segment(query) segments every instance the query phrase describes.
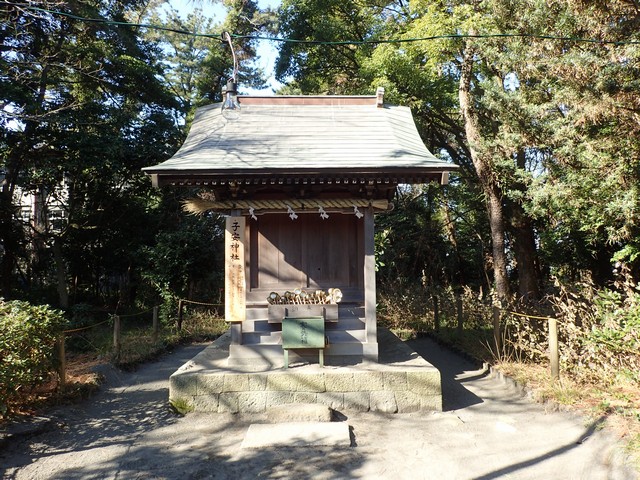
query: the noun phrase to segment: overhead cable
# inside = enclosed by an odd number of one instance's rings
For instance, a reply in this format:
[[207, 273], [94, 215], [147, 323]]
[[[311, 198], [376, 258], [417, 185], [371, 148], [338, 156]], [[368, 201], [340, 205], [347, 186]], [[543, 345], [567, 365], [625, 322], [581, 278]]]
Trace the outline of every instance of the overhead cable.
[[[606, 45], [640, 45], [640, 40], [633, 39], [623, 40], [611, 40], [554, 35], [523, 33], [495, 33], [475, 34], [455, 33], [420, 37], [356, 40], [328, 41], [285, 38], [273, 36], [233, 34], [229, 33], [232, 38], [309, 45], [367, 45], [412, 43], [437, 40], [480, 39], [505, 38], [528, 38], [542, 40], [551, 40], [578, 43], [586, 43]], [[15, 6], [27, 10], [65, 17], [84, 22], [138, 28], [143, 28], [170, 32], [188, 36], [221, 39], [221, 33], [200, 33], [169, 27], [162, 25], [109, 20], [100, 18], [89, 18], [62, 11], [51, 10], [23, 3], [2, 2], [3, 5]]]

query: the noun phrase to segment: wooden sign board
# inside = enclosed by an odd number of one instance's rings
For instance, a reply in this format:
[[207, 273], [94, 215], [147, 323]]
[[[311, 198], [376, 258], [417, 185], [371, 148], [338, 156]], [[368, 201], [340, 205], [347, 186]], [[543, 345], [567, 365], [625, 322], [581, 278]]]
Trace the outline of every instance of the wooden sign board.
[[284, 318], [282, 324], [282, 344], [284, 349], [295, 348], [325, 348], [325, 339], [324, 318], [320, 316], [315, 317], [293, 318]]
[[225, 319], [229, 322], [240, 322], [246, 320], [246, 292], [245, 269], [245, 217], [237, 216], [230, 216], [226, 218], [225, 242]]

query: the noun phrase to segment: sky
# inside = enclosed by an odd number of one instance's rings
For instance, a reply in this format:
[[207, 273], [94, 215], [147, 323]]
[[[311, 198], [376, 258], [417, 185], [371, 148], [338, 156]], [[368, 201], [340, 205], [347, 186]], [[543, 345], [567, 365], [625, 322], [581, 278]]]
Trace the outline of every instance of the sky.
[[[239, 84], [239, 94], [270, 94], [281, 85], [274, 77], [274, 66], [277, 55], [276, 47], [273, 42], [259, 41], [257, 52], [258, 56], [256, 63], [258, 67], [262, 68], [268, 77], [267, 81], [268, 87], [261, 90], [244, 88]], [[205, 15], [213, 19], [215, 23], [221, 23], [225, 18], [225, 10], [220, 4], [211, 0], [170, 0], [170, 5], [178, 11], [182, 15], [186, 16], [192, 9], [197, 8], [202, 9]], [[274, 8], [281, 4], [281, 0], [258, 0], [258, 7], [263, 8], [270, 7]]]

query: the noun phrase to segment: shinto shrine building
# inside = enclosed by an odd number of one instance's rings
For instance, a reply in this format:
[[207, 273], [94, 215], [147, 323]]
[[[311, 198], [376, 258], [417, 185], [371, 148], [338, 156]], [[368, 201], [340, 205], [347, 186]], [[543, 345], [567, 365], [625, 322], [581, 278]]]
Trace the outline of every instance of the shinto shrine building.
[[[175, 155], [163, 163], [144, 169], [156, 186], [198, 187], [202, 193], [188, 204], [193, 211], [214, 211], [226, 215], [226, 319], [231, 323], [230, 366], [265, 361], [274, 365], [283, 363], [282, 322], [284, 317], [323, 317], [326, 341], [324, 352], [328, 364], [339, 365], [378, 360], [374, 242], [374, 214], [388, 211], [398, 185], [448, 181], [448, 172], [456, 167], [438, 159], [428, 151], [419, 135], [408, 107], [385, 105], [381, 89], [373, 96], [239, 96], [240, 114], [228, 119], [217, 104], [198, 109], [186, 140]], [[291, 349], [292, 361], [318, 359], [317, 350]]]

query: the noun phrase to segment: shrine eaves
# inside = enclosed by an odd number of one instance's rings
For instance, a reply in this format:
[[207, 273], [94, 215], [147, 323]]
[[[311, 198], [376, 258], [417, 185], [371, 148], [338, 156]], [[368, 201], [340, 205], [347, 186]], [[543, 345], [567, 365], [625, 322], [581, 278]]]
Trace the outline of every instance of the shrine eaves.
[[240, 96], [241, 112], [238, 118], [229, 121], [221, 114], [220, 103], [198, 108], [186, 141], [174, 156], [162, 163], [142, 169], [152, 177], [154, 186], [178, 186], [203, 187], [215, 193], [215, 201], [226, 202], [258, 196], [277, 199], [278, 193], [299, 198], [332, 190], [332, 198], [343, 196], [390, 200], [398, 184], [414, 184], [431, 182], [446, 183], [449, 171], [454, 170], [457, 166], [438, 159], [425, 146], [419, 135], [409, 107], [383, 104], [381, 91], [375, 96]]

